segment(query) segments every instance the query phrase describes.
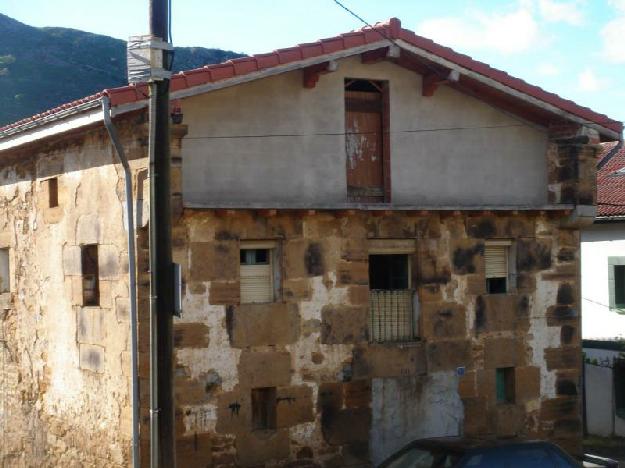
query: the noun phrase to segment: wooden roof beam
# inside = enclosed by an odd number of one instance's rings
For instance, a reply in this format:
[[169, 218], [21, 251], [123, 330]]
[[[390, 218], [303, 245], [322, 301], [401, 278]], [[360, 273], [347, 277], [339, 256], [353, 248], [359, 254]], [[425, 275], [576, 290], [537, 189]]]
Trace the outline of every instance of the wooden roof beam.
[[434, 73], [430, 73], [423, 76], [422, 83], [422, 96], [429, 97], [433, 96], [439, 85], [444, 84], [453, 83], [457, 83], [460, 77], [458, 70], [449, 70], [446, 76], [442, 76]]
[[327, 73], [333, 72], [337, 70], [338, 66], [337, 62], [333, 60], [328, 61], [317, 64], [309, 66], [303, 69], [303, 83], [304, 87], [310, 89], [315, 88], [320, 76]]

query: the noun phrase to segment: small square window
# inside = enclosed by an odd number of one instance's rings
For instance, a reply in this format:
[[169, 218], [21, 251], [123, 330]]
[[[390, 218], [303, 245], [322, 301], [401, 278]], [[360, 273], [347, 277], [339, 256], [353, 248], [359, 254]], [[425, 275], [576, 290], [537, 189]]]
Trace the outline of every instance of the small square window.
[[515, 403], [515, 370], [512, 366], [508, 368], [500, 368], [496, 369], [496, 387], [497, 403]]
[[99, 273], [98, 248], [97, 244], [81, 245], [82, 283], [83, 283], [83, 306], [98, 306], [100, 302], [99, 281]]
[[240, 303], [267, 303], [275, 301], [277, 296], [277, 282], [275, 264], [275, 244], [268, 242], [242, 242], [240, 253]]
[[277, 417], [276, 412], [277, 403], [276, 398], [276, 387], [252, 388], [251, 399], [252, 397], [252, 426], [254, 430], [275, 430]]
[[58, 178], [54, 177], [54, 178], [47, 179], [46, 184], [47, 182], [48, 202], [48, 207], [53, 208], [59, 206], [58, 195]]
[[0, 293], [8, 293], [10, 290], [10, 267], [9, 252], [9, 248], [0, 248]]

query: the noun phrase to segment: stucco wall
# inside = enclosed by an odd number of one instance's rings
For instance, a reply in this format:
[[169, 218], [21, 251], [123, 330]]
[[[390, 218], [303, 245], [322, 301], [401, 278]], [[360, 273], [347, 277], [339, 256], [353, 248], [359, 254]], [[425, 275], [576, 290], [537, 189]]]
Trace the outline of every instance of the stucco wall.
[[442, 85], [432, 97], [421, 97], [421, 75], [387, 62], [365, 65], [357, 57], [340, 60], [338, 71], [322, 76], [314, 89], [305, 89], [302, 84], [302, 71], [296, 71], [182, 100], [182, 108], [190, 131], [183, 144], [184, 199], [187, 204], [246, 203], [294, 203], [320, 205], [346, 202], [344, 88], [345, 77], [388, 80], [390, 85], [390, 129], [392, 202], [397, 204], [428, 205], [497, 205], [516, 204], [539, 205], [547, 202], [547, 134], [476, 99]]
[[616, 337], [625, 338], [625, 314], [620, 314], [609, 308], [610, 301], [609, 294], [609, 278], [608, 257], [613, 256], [625, 257], [625, 224], [619, 223], [615, 224], [595, 224], [582, 231], [581, 257], [582, 279], [582, 315], [583, 339], [611, 339]]

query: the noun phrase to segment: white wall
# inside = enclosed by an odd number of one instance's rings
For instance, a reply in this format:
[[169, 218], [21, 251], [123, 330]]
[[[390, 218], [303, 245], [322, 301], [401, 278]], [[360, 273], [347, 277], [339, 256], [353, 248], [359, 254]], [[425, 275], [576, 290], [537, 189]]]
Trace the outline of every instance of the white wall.
[[[421, 76], [389, 62], [362, 65], [358, 56], [339, 61], [338, 71], [322, 76], [314, 89], [304, 89], [300, 70], [184, 99], [181, 106], [189, 129], [182, 146], [184, 198], [186, 204], [257, 203], [307, 204], [312, 205], [346, 203], [346, 174], [344, 96], [344, 78], [388, 80], [390, 88], [391, 180], [393, 203], [431, 205], [525, 204], [536, 206], [547, 202], [546, 131], [531, 126], [479, 100], [442, 85], [431, 98], [421, 96]], [[260, 135], [281, 135], [273, 137], [257, 137]]]
[[598, 339], [625, 338], [625, 316], [609, 309], [608, 256], [625, 256], [625, 222], [616, 224], [596, 224], [583, 231], [581, 236], [582, 300], [582, 339]]

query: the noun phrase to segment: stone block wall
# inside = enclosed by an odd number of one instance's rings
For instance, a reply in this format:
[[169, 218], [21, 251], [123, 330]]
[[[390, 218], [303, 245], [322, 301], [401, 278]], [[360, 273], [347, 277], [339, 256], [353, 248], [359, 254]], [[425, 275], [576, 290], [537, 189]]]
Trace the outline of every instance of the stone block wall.
[[[183, 316], [175, 321], [175, 373], [178, 465], [182, 466], [344, 466], [356, 463], [376, 463], [413, 438], [448, 435], [515, 436], [552, 439], [572, 451], [580, 450], [581, 427], [579, 393], [580, 344], [579, 325], [578, 231], [560, 227], [561, 212], [502, 213], [428, 212], [318, 212], [185, 209], [174, 227], [174, 260], [183, 266], [184, 292]], [[415, 252], [412, 256], [412, 285], [418, 295], [420, 339], [410, 343], [371, 344], [369, 329], [368, 258], [371, 242], [406, 240], [414, 240]], [[277, 301], [266, 304], [239, 304], [239, 247], [243, 240], [275, 240], [279, 253], [280, 285]], [[487, 294], [484, 273], [484, 242], [491, 239], [511, 239], [516, 283], [508, 294]], [[276, 388], [276, 427], [271, 431], [253, 429], [252, 388]], [[496, 368], [515, 367], [515, 403], [497, 403]], [[147, 320], [141, 323], [142, 370], [147, 368]], [[144, 399], [144, 452], [147, 456], [147, 399]], [[142, 318], [147, 319], [144, 296]]]
[[[10, 292], [3, 294], [0, 318], [0, 466], [73, 466], [114, 467], [128, 466], [130, 458], [130, 363], [128, 297], [128, 265], [126, 241], [123, 174], [105, 130], [92, 128], [81, 133], [3, 154], [3, 165], [0, 172], [0, 247], [10, 249]], [[83, 304], [83, 278], [80, 247], [86, 244], [97, 244], [100, 300], [96, 307]], [[134, 115], [119, 127], [134, 171], [145, 166], [147, 149], [136, 128], [142, 128], [142, 117]], [[58, 178], [58, 206], [50, 207], [49, 178]]]

